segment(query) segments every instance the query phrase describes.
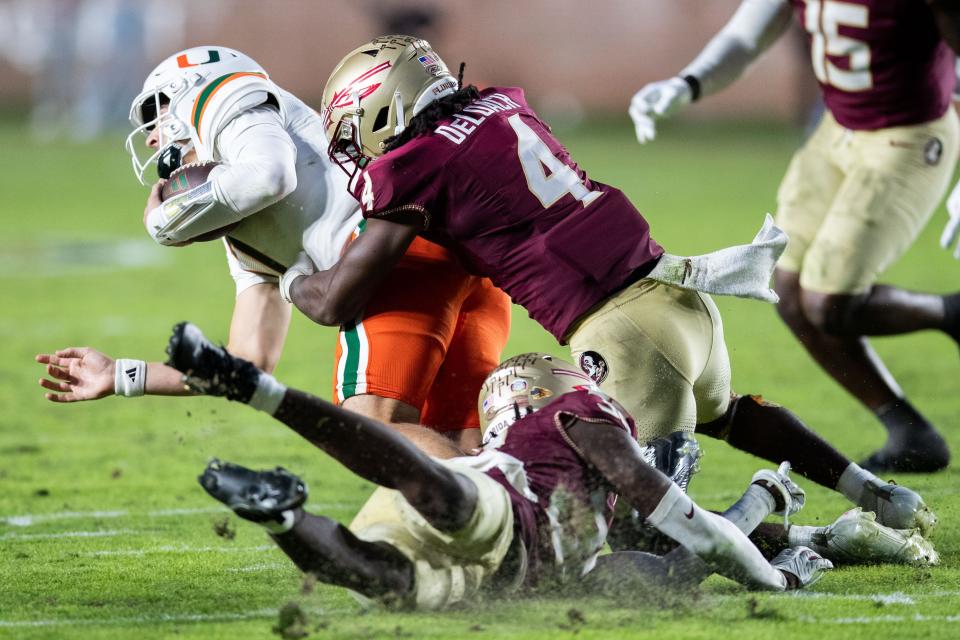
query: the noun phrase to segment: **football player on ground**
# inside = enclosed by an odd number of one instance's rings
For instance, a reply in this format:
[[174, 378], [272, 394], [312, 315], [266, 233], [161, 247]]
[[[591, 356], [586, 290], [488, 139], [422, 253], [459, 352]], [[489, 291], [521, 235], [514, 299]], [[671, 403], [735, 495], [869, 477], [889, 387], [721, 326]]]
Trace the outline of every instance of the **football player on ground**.
[[[232, 228], [223, 240], [237, 295], [227, 344], [230, 350], [271, 372], [280, 358], [291, 313], [279, 285], [279, 276], [295, 263], [332, 267], [346, 242], [365, 226], [355, 201], [346, 190], [346, 176], [328, 160], [326, 136], [319, 115], [294, 96], [276, 86], [257, 63], [242, 53], [222, 47], [198, 47], [174, 54], [151, 72], [130, 110], [135, 130], [126, 138], [137, 178], [144, 184], [146, 171], [157, 168], [162, 178], [189, 161], [219, 162], [206, 183], [161, 203], [161, 181], [152, 186], [144, 214], [148, 232], [162, 245], [179, 245], [217, 229]], [[344, 319], [336, 352], [335, 401], [396, 427], [434, 455], [448, 457], [479, 445], [478, 417], [471, 401], [487, 373], [497, 364], [509, 330], [509, 299], [484, 279], [466, 274], [447, 250], [424, 240], [417, 240], [366, 304]], [[160, 363], [111, 358], [90, 348], [70, 348], [36, 357], [53, 379], [40, 381], [50, 400], [64, 403], [112, 395], [186, 395], [178, 373]], [[145, 135], [147, 158], [138, 153], [137, 144]]]
[[[444, 461], [432, 459], [382, 424], [281, 384], [269, 374], [209, 343], [195, 326], [183, 322], [175, 328], [168, 349], [170, 365], [186, 374], [184, 380], [198, 391], [246, 403], [275, 417], [358, 475], [380, 486], [348, 528], [326, 517], [309, 514], [303, 508], [307, 493], [304, 483], [282, 468], [257, 473], [239, 466], [214, 460], [199, 479], [205, 490], [244, 518], [264, 524], [282, 550], [303, 570], [328, 583], [349, 588], [361, 596], [394, 606], [436, 609], [474, 599], [481, 588], [496, 583], [500, 595], [576, 581], [596, 565], [617, 494], [639, 509], [648, 523], [681, 543], [688, 563], [716, 571], [755, 589], [778, 590], [801, 588], [814, 582], [832, 564], [805, 547], [787, 550], [769, 564], [744, 534], [771, 512], [793, 513], [801, 507], [803, 493], [784, 474], [760, 471], [728, 520], [699, 508], [674, 482], [643, 461], [632, 419], [578, 368], [543, 354], [527, 354], [510, 359], [493, 372], [483, 386], [480, 404], [493, 422], [483, 425], [490, 442], [483, 454]], [[604, 562], [619, 566], [616, 554]]]
[[368, 227], [331, 269], [307, 276], [289, 271], [283, 277], [295, 305], [320, 324], [337, 324], [363, 306], [371, 285], [385, 276], [418, 234], [449, 248], [472, 273], [488, 277], [561, 342], [570, 344], [582, 367], [594, 373], [601, 388], [618, 398], [636, 419], [640, 443], [696, 429], [772, 462], [789, 459], [800, 474], [842, 494], [890, 528], [930, 530], [936, 519], [914, 491], [884, 482], [844, 457], [784, 408], [753, 396], [733, 395], [720, 315], [710, 296], [697, 289], [765, 296], [773, 264], [784, 241], [775, 228], [764, 227], [753, 245], [729, 248], [699, 259], [666, 255], [650, 235], [648, 223], [620, 190], [590, 179], [527, 104], [521, 89], [492, 87], [481, 92], [471, 86], [461, 88], [426, 41], [406, 36], [387, 36], [370, 41], [348, 55], [333, 72], [325, 91], [323, 117], [328, 127], [331, 157], [353, 170], [351, 185], [361, 203]]
[[[791, 239], [775, 273], [779, 315], [821, 367], [872, 412], [888, 431], [886, 444], [860, 464], [874, 472], [899, 471], [933, 472], [949, 463], [948, 446], [930, 422], [913, 407], [864, 336], [887, 336], [934, 328], [960, 341], [960, 294], [933, 295], [876, 283], [879, 276], [911, 246], [944, 195], [958, 154], [958, 120], [950, 100], [955, 81], [953, 49], [960, 52], [960, 11], [951, 0], [822, 0], [744, 0], [733, 17], [693, 61], [674, 78], [646, 85], [633, 98], [630, 109], [640, 143], [654, 138], [655, 120], [674, 114], [687, 104], [726, 88], [789, 27], [792, 13], [809, 37], [811, 62], [827, 108], [819, 127], [793, 158], [779, 190], [777, 221]], [[960, 230], [960, 214], [944, 230], [942, 243], [948, 247]]]

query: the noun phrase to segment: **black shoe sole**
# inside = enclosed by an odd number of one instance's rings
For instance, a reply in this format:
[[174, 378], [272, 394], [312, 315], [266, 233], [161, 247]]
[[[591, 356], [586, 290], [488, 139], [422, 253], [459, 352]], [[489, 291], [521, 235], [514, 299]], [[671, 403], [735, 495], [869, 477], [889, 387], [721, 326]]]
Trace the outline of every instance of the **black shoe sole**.
[[933, 473], [945, 469], [949, 464], [950, 458], [949, 453], [940, 451], [930, 452], [907, 451], [903, 452], [889, 452], [878, 450], [859, 463], [861, 467], [875, 474], [880, 474], [896, 472], [903, 473]]
[[176, 324], [173, 328], [173, 332], [165, 349], [168, 359], [165, 364], [183, 373], [187, 373], [187, 370], [178, 365], [178, 357], [188, 323], [186, 321]]

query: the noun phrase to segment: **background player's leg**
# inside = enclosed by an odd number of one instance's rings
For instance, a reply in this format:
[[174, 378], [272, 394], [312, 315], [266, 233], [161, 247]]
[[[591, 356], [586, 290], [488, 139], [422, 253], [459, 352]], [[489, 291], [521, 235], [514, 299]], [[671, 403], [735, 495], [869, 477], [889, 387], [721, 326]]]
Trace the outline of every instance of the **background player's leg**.
[[[957, 115], [950, 109], [942, 118], [926, 124], [847, 134], [844, 143], [833, 150], [839, 166], [846, 167], [845, 175], [801, 261], [781, 264], [785, 271], [776, 273], [776, 289], [783, 292], [778, 309], [785, 321], [811, 355], [834, 379], [878, 416], [890, 434], [885, 446], [862, 463], [876, 471], [933, 471], [945, 467], [950, 457], [945, 443], [930, 423], [906, 401], [892, 376], [864, 339], [864, 335], [890, 335], [925, 329], [940, 329], [952, 335], [956, 332], [955, 299], [916, 293], [875, 285], [877, 278], [906, 252], [929, 220], [950, 182], [953, 164], [939, 159], [956, 157], [958, 145]], [[930, 140], [940, 140], [939, 153], [929, 156]]]
[[[893, 377], [862, 335], [829, 333], [811, 322], [804, 306], [804, 297], [811, 296], [800, 287], [799, 274], [778, 269], [775, 273], [775, 288], [781, 298], [778, 310], [781, 317], [809, 353], [831, 377], [875, 414], [888, 430], [889, 439], [884, 449], [864, 462], [863, 466], [880, 470], [933, 471], [943, 468], [950, 461], [946, 444], [933, 427], [906, 399]], [[887, 292], [880, 299], [891, 299], [895, 297]]]
[[876, 511], [880, 523], [896, 528], [920, 528], [926, 531], [936, 523], [920, 496], [905, 487], [884, 483], [872, 473], [846, 458], [808, 427], [794, 414], [784, 407], [763, 401], [759, 396], [737, 396], [731, 403], [726, 415], [716, 421], [698, 426], [697, 432], [715, 438], [723, 439], [736, 448], [773, 462], [786, 459], [790, 461], [795, 471], [825, 487], [840, 492], [853, 503], [869, 511]]
[[775, 270], [775, 290], [781, 298], [776, 311], [801, 343], [820, 366], [850, 393], [870, 409], [875, 410], [898, 399], [902, 392], [890, 373], [864, 339], [857, 336], [839, 336], [827, 334], [819, 330], [805, 315], [802, 301], [803, 291], [800, 286], [800, 277], [798, 273], [779, 269]]
[[801, 294], [804, 310], [815, 326], [834, 334], [854, 336], [880, 336], [897, 335], [922, 330], [940, 330], [956, 340], [960, 337], [960, 294], [940, 295], [912, 291], [888, 285], [879, 284], [871, 287], [867, 293], [859, 295], [839, 295], [823, 294], [803, 290]]
[[360, 540], [343, 525], [323, 516], [317, 516], [298, 510], [295, 516], [297, 522], [290, 530], [283, 533], [275, 533], [271, 536], [282, 550], [302, 571], [312, 573], [322, 582], [351, 589], [371, 598], [382, 599], [386, 596], [394, 595], [400, 597], [413, 587], [413, 567], [409, 560], [394, 548], [384, 543], [377, 543]]

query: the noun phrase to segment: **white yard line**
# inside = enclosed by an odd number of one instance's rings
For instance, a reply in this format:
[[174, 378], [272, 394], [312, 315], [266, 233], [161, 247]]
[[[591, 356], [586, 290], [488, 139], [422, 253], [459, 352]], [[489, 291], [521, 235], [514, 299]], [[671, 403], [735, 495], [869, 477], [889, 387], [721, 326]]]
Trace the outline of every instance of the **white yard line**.
[[[186, 516], [202, 514], [230, 513], [228, 508], [220, 506], [160, 509], [142, 512], [123, 510], [65, 511], [36, 514], [28, 514], [5, 516], [0, 517], [0, 525], [27, 527], [46, 522], [73, 519], [112, 519], [130, 516], [154, 518]], [[322, 511], [358, 507], [357, 503], [345, 502], [306, 504], [307, 510], [322, 512]]]
[[229, 568], [225, 569], [226, 572], [237, 573], [248, 573], [264, 571], [279, 570], [291, 570], [295, 568], [292, 563], [261, 563], [243, 567]]
[[[901, 592], [862, 594], [850, 594], [825, 592], [795, 591], [773, 594], [768, 597], [777, 600], [786, 600], [790, 599], [803, 600], [819, 600], [858, 601], [873, 602], [891, 605], [902, 605], [911, 606], [916, 605], [916, 601], [937, 598], [953, 598], [960, 597], [960, 590], [944, 590], [925, 593], [909, 593]], [[715, 596], [721, 600], [742, 598], [744, 594], [724, 594]]]
[[66, 511], [43, 514], [32, 514], [11, 516], [3, 517], [0, 523], [12, 526], [26, 527], [37, 523], [42, 522], [66, 519], [85, 518], [115, 518], [127, 515], [128, 512], [123, 510], [116, 510], [114, 511], [92, 511], [82, 512]]
[[120, 535], [141, 533], [137, 531], [128, 529], [122, 529], [120, 530], [84, 531], [71, 531], [55, 533], [27, 534], [12, 532], [0, 535], [0, 541], [7, 540], [16, 540], [21, 541], [50, 539], [71, 538], [86, 538], [111, 537]]
[[960, 622], [960, 615], [936, 615], [915, 614], [911, 615], [895, 615], [861, 616], [829, 618], [808, 617], [803, 615], [798, 621], [815, 624], [831, 624], [842, 625], [853, 624], [857, 625], [872, 624], [884, 624], [904, 622], [922, 622], [955, 623]]
[[279, 550], [276, 545], [268, 544], [245, 547], [223, 546], [225, 547], [213, 546], [195, 547], [187, 545], [166, 545], [141, 549], [119, 549], [95, 551], [80, 553], [79, 556], [90, 557], [119, 556], [130, 556], [141, 557], [147, 555], [166, 553], [231, 553], [260, 552], [268, 550]]
[[[901, 592], [866, 594], [840, 594], [825, 592], [808, 592], [798, 591], [790, 594], [785, 594], [785, 597], [800, 599], [824, 599], [858, 601], [866, 601], [884, 604], [916, 605], [914, 598], [930, 596], [930, 594], [908, 594]], [[954, 594], [960, 594], [960, 592], [954, 592]]]
[[[242, 613], [227, 613], [211, 614], [203, 613], [163, 614], [140, 616], [81, 619], [10, 620], [0, 620], [0, 628], [61, 627], [88, 626], [109, 626], [131, 624], [145, 624], [199, 622], [222, 622], [275, 617], [278, 613], [278, 609], [261, 609]], [[313, 609], [305, 609], [307, 615], [325, 615], [351, 613], [351, 609], [333, 609], [329, 610]]]

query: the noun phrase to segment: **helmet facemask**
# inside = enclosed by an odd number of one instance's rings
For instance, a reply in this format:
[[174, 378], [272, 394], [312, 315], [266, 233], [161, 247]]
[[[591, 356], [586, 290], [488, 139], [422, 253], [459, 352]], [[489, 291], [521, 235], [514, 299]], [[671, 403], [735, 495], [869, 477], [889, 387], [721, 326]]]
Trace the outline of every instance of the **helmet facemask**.
[[[181, 159], [193, 146], [188, 125], [177, 117], [177, 105], [187, 93], [186, 89], [191, 85], [191, 79], [182, 77], [164, 86], [155, 86], [144, 91], [133, 100], [129, 115], [129, 119], [134, 128], [125, 140], [125, 147], [131, 157], [134, 172], [141, 185], [147, 185], [146, 172], [151, 166], [157, 167], [159, 178], [167, 178], [172, 171], [177, 168], [171, 160], [175, 157]], [[140, 137], [147, 138], [155, 128], [158, 128], [158, 144], [156, 149], [142, 146]], [[194, 78], [194, 82], [202, 81], [198, 73]], [[158, 162], [162, 157], [166, 159], [162, 167]], [[171, 150], [176, 145], [178, 153]], [[185, 144], [180, 144], [185, 140], [189, 141]]]
[[350, 53], [340, 62], [331, 75], [324, 92], [322, 115], [330, 144], [328, 151], [331, 160], [352, 177], [369, 162], [386, 152], [386, 140], [403, 132], [413, 117], [433, 102], [457, 91], [458, 83], [427, 42], [410, 36], [385, 36], [375, 39]]
[[366, 167], [372, 159], [370, 155], [365, 153], [361, 138], [360, 119], [363, 114], [363, 110], [360, 106], [360, 96], [358, 91], [354, 91], [351, 97], [353, 104], [352, 112], [343, 116], [335, 128], [328, 147], [328, 155], [332, 162], [346, 173], [351, 182], [358, 171]]

